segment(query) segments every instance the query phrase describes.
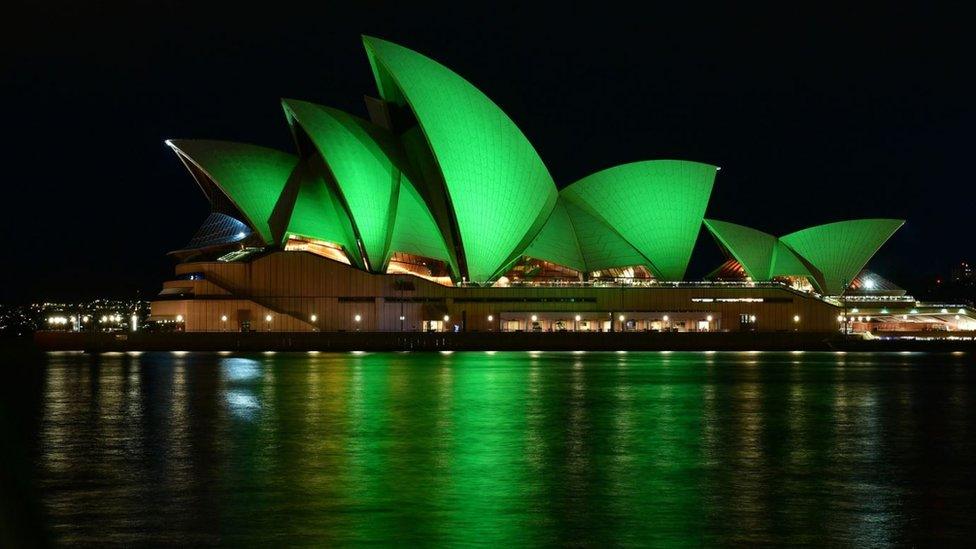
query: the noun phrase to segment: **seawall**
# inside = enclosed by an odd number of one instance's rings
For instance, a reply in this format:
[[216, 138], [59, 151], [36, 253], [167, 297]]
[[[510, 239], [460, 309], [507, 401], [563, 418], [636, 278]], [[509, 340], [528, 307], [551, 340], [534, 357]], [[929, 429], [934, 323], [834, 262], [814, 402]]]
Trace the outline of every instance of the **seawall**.
[[571, 351], [575, 350], [598, 351], [666, 351], [790, 351], [794, 350], [815, 351], [976, 351], [976, 340], [907, 339], [881, 340], [846, 339], [839, 333], [783, 332], [771, 333], [739, 332], [687, 333], [581, 333], [567, 332], [545, 333], [507, 332], [427, 333], [353, 332], [262, 332], [172, 333], [166, 334], [134, 333], [121, 334], [101, 333], [37, 332], [33, 340], [40, 350], [77, 350], [93, 352], [116, 351], [241, 351], [246, 352], [269, 351], [467, 351], [491, 350], [504, 351]]

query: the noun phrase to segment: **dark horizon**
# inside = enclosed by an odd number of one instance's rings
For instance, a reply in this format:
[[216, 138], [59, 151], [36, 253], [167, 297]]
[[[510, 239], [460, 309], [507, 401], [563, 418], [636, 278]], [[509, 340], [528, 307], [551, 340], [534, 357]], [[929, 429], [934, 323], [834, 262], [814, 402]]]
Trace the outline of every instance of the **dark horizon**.
[[[6, 133], [8, 212], [3, 221], [8, 241], [0, 302], [101, 297], [151, 297], [171, 274], [173, 262], [164, 254], [185, 244], [210, 210], [205, 198], [163, 141], [168, 138], [209, 138], [248, 142], [293, 151], [279, 98], [306, 99], [366, 116], [363, 96], [377, 94], [359, 35], [376, 35], [405, 45], [450, 67], [492, 98], [533, 142], [560, 187], [601, 169], [636, 160], [666, 158], [696, 160], [722, 166], [706, 215], [780, 234], [817, 224], [858, 217], [896, 217], [908, 222], [870, 262], [871, 269], [912, 291], [976, 252], [965, 236], [976, 195], [963, 162], [976, 116], [963, 16], [924, 8], [807, 13], [786, 9], [712, 14], [601, 9], [485, 8], [408, 9], [375, 1], [359, 9], [308, 9], [275, 4], [274, 10], [220, 9], [173, 1], [83, 7], [57, 2], [13, 11], [2, 91], [12, 125]], [[723, 260], [719, 249], [703, 229], [689, 269], [689, 278], [701, 277]]]

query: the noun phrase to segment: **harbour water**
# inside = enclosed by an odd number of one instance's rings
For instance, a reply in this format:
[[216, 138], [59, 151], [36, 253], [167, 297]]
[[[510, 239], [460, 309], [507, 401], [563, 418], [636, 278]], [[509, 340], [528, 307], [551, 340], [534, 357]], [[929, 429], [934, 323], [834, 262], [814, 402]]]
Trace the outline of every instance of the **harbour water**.
[[976, 534], [976, 379], [973, 353], [649, 353], [280, 353], [276, 354], [156, 353], [5, 355], [2, 410], [4, 484], [1, 545], [30, 541], [95, 544], [343, 545], [373, 543], [520, 545], [725, 545], [798, 544], [859, 546], [969, 544]]

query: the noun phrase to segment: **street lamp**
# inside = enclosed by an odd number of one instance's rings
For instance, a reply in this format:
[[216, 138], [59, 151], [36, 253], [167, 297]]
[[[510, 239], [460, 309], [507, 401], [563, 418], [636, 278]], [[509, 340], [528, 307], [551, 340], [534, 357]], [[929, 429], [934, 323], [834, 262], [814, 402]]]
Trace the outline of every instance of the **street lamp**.
[[356, 331], [359, 331], [359, 322], [360, 324], [362, 318], [360, 314], [356, 314], [354, 317], [354, 320], [356, 324]]
[[581, 320], [581, 315], [577, 314], [574, 318], [575, 324], [574, 331], [579, 331], [579, 323]]

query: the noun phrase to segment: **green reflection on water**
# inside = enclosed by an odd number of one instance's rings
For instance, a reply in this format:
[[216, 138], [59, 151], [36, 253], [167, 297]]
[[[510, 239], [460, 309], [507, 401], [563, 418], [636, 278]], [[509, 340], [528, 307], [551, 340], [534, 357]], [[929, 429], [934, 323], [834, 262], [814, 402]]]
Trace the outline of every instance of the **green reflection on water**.
[[[54, 357], [47, 366], [43, 418], [38, 434], [40, 486], [53, 486], [45, 501], [61, 541], [281, 543], [326, 545], [383, 542], [507, 545], [538, 544], [645, 544], [673, 546], [724, 543], [892, 544], [918, 539], [911, 518], [933, 490], [960, 515], [922, 514], [942, 537], [959, 531], [970, 484], [958, 481], [975, 455], [967, 441], [974, 415], [972, 376], [964, 358], [882, 355], [703, 353], [419, 353], [221, 356], [208, 355], [83, 358]], [[101, 499], [72, 489], [80, 477], [115, 496]], [[934, 430], [953, 451], [932, 454]], [[940, 468], [922, 476], [917, 463], [934, 460]], [[81, 507], [94, 519], [77, 521]]]

